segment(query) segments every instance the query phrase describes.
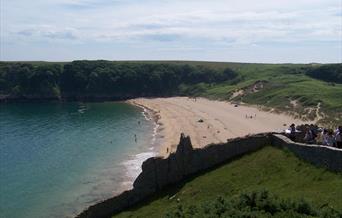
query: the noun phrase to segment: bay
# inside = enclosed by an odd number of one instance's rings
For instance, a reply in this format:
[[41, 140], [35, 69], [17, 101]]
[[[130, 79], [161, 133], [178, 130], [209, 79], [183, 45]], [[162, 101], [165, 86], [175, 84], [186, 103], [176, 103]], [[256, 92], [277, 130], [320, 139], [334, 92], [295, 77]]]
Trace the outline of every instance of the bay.
[[82, 103], [70, 102], [66, 103], [51, 102], [47, 103], [17, 103], [0, 105], [0, 209], [1, 217], [10, 218], [72, 217], [87, 207], [99, 201], [113, 196], [130, 187], [134, 178], [138, 175], [142, 161], [155, 154], [153, 133], [154, 123], [142, 109], [125, 103], [110, 102], [98, 103]]

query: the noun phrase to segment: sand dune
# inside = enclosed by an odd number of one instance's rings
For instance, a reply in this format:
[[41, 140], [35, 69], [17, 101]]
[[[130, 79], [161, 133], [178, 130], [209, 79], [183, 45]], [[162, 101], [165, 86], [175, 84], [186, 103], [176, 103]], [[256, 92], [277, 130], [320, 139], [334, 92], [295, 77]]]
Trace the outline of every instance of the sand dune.
[[281, 131], [288, 127], [291, 123], [299, 124], [304, 122], [284, 114], [278, 114], [262, 111], [254, 107], [240, 105], [237, 107], [229, 102], [215, 101], [209, 100], [202, 98], [192, 99], [185, 97], [174, 97], [170, 98], [150, 98], [152, 99], [143, 98], [133, 99], [128, 102], [142, 106], [154, 111], [157, 118], [157, 122], [160, 124], [159, 131], [159, 136], [163, 138], [160, 155], [167, 156], [167, 153], [174, 152], [179, 141], [180, 134], [183, 133], [190, 136], [194, 147], [202, 147], [208, 144], [213, 143], [225, 142], [230, 138], [240, 137], [245, 135], [273, 131]]

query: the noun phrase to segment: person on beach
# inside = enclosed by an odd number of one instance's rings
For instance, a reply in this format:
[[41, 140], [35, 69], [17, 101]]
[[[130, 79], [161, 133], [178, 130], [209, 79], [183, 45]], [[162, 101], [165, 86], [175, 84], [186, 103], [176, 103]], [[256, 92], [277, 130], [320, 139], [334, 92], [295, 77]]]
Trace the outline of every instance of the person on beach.
[[137, 142], [137, 138], [136, 134], [134, 134], [135, 142], [136, 144]]

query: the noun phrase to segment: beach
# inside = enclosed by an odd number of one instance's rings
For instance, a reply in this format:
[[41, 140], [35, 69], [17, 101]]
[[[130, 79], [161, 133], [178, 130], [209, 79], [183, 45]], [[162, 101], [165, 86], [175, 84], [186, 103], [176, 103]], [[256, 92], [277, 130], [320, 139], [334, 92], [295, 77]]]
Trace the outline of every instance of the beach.
[[253, 134], [267, 132], [281, 132], [293, 123], [300, 124], [304, 122], [289, 115], [275, 113], [264, 111], [256, 107], [244, 105], [238, 105], [227, 102], [210, 100], [203, 98], [173, 97], [170, 98], [140, 98], [129, 100], [128, 102], [135, 105], [149, 109], [154, 113], [155, 120], [158, 127], [158, 135], [161, 139], [161, 143], [159, 155], [166, 157], [171, 153], [175, 152], [181, 133], [190, 136], [194, 148], [200, 148], [212, 143], [219, 143], [226, 142], [227, 139], [245, 136], [249, 134]]

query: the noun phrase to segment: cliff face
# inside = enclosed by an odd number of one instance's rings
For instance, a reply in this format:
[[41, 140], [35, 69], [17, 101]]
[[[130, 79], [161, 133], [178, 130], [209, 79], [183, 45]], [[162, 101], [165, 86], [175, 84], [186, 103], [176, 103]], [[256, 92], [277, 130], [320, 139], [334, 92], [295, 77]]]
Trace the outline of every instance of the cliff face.
[[209, 145], [201, 149], [193, 149], [190, 138], [182, 134], [180, 138], [180, 142], [175, 153], [171, 154], [168, 158], [155, 157], [147, 159], [142, 166], [142, 172], [135, 181], [132, 190], [126, 191], [119, 195], [90, 207], [77, 216], [79, 218], [97, 218], [108, 217], [142, 201], [153, 194], [169, 185], [179, 182], [191, 175], [223, 163], [247, 153], [255, 151], [267, 145], [271, 145], [288, 148], [290, 151], [294, 152], [297, 156], [318, 166], [327, 168], [334, 171], [338, 171], [342, 172], [342, 150], [316, 145], [309, 145], [293, 142], [284, 136], [276, 134], [259, 134], [242, 138], [237, 138], [222, 144]]
[[311, 144], [297, 143], [292, 141], [285, 136], [278, 134], [274, 134], [270, 137], [272, 137], [272, 145], [274, 146], [286, 148], [295, 154], [299, 158], [309, 162], [314, 165], [318, 167], [323, 167], [336, 172], [342, 172], [342, 150], [337, 148], [317, 145]]
[[138, 177], [134, 183], [134, 189], [138, 189], [145, 193], [152, 193], [162, 189], [168, 185], [176, 183], [190, 175], [217, 165], [245, 153], [254, 151], [266, 145], [270, 145], [269, 137], [265, 135], [256, 135], [249, 138], [239, 138], [224, 144], [209, 145], [202, 149], [193, 149], [190, 138], [182, 134], [180, 140], [176, 153], [172, 154], [167, 159], [157, 158], [151, 158], [145, 161], [142, 166], [142, 172]]
[[142, 171], [133, 184], [133, 189], [125, 192], [117, 196], [90, 207], [77, 216], [80, 218], [96, 218], [109, 217], [113, 214], [121, 211], [126, 208], [131, 206], [145, 199], [149, 196], [169, 185], [174, 184], [193, 174], [217, 165], [246, 153], [254, 151], [266, 145], [270, 145], [271, 141], [267, 134], [256, 135], [244, 138], [238, 138], [222, 144], [209, 145], [202, 149], [193, 149], [190, 137], [182, 134], [180, 138], [180, 142], [175, 153], [170, 154], [169, 158], [155, 157], [147, 159], [142, 165]]

